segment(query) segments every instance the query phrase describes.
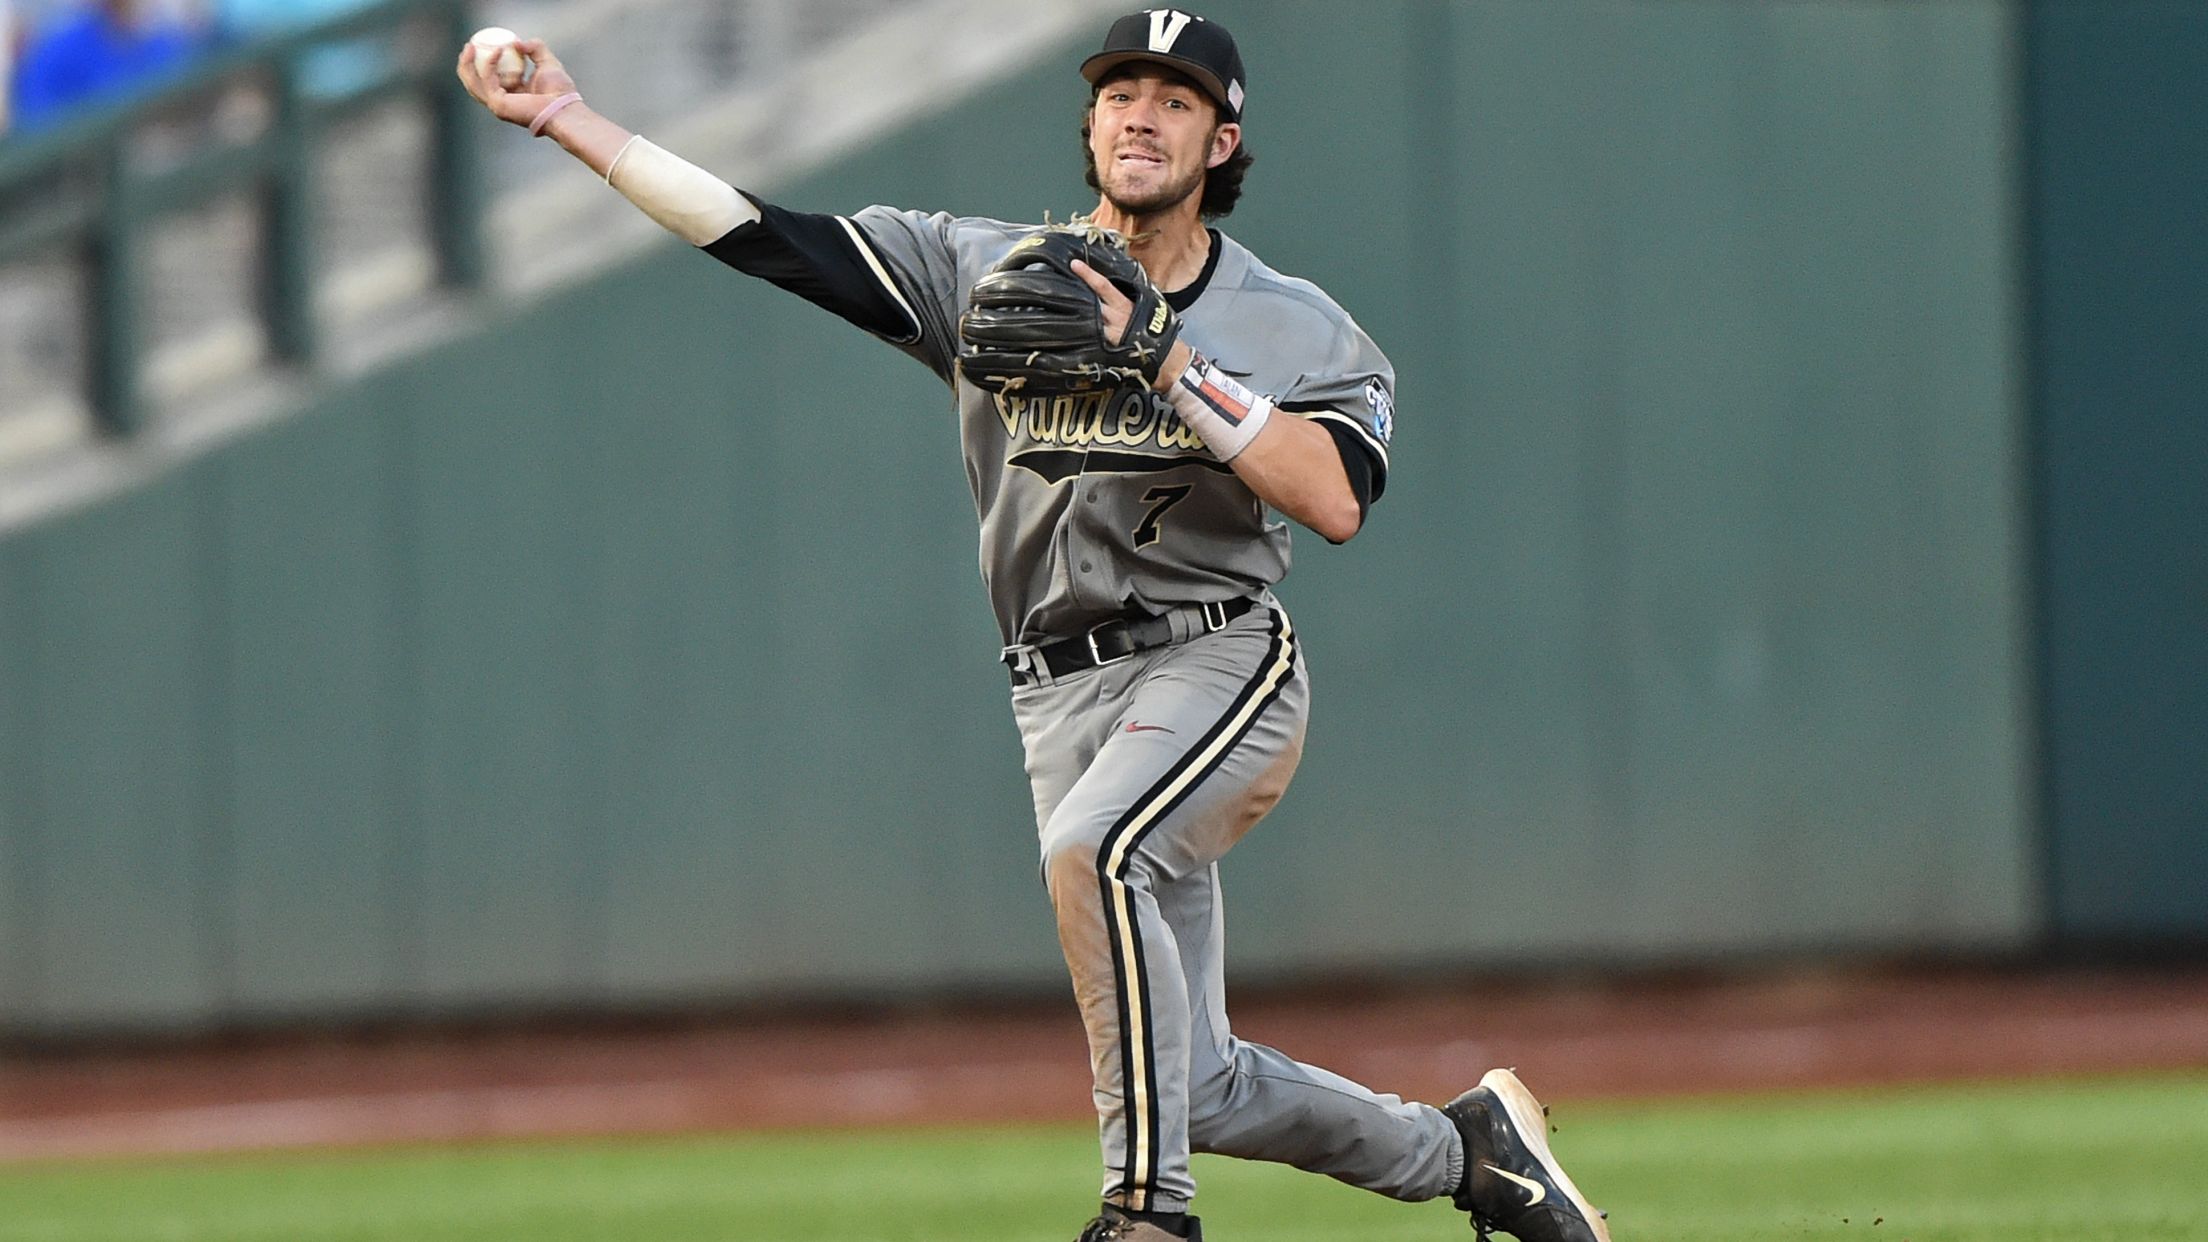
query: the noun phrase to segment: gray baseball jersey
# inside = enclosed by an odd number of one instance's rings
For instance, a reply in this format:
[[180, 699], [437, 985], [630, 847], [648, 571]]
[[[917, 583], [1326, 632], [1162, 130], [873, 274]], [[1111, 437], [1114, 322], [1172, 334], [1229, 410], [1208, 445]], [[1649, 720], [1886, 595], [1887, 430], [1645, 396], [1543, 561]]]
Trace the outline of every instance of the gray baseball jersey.
[[[918, 330], [890, 339], [956, 389], [966, 467], [980, 519], [980, 566], [1007, 645], [1077, 634], [1109, 616], [1249, 596], [1280, 580], [1290, 568], [1290, 535], [1231, 469], [1214, 458], [1163, 397], [1139, 386], [1076, 396], [995, 396], [964, 382], [957, 374], [958, 324], [970, 287], [1036, 226], [876, 207], [850, 218], [872, 268]], [[1256, 391], [1273, 396], [1283, 411], [1327, 422], [1351, 435], [1384, 476], [1392, 427], [1394, 369], [1352, 318], [1313, 284], [1272, 271], [1233, 239], [1215, 233], [1212, 259], [1183, 313], [1182, 339]]]

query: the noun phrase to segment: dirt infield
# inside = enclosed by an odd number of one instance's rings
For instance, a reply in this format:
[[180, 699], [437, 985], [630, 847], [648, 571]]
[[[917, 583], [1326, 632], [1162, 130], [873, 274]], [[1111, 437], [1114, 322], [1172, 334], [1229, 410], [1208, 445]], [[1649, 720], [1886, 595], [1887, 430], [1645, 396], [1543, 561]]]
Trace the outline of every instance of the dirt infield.
[[[1090, 1116], [1086, 1048], [1070, 1001], [857, 1013], [230, 1036], [134, 1047], [16, 1049], [0, 1056], [0, 1159], [569, 1135], [637, 1134], [740, 1129], [1083, 1119]], [[1725, 976], [1492, 981], [1439, 988], [1238, 993], [1232, 1004], [1237, 1034], [1412, 1098], [1445, 1099], [1494, 1065], [1513, 1065], [1545, 1098], [1572, 1099], [2208, 1066], [2208, 966], [2144, 970], [1826, 968]]]

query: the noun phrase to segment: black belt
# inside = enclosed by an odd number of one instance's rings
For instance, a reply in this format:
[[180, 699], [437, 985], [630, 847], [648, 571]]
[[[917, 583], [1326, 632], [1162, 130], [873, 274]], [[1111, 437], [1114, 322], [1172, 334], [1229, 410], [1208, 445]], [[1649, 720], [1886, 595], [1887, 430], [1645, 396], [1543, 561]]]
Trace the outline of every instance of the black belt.
[[[1138, 615], [1108, 620], [1075, 637], [1037, 645], [1032, 650], [1034, 660], [1047, 668], [1054, 679], [1082, 670], [1112, 664], [1173, 641], [1172, 615]], [[1202, 634], [1216, 632], [1255, 607], [1254, 599], [1244, 597], [1192, 606]], [[1016, 656], [1006, 655], [1006, 663], [1012, 666], [1015, 683], [1024, 676]]]

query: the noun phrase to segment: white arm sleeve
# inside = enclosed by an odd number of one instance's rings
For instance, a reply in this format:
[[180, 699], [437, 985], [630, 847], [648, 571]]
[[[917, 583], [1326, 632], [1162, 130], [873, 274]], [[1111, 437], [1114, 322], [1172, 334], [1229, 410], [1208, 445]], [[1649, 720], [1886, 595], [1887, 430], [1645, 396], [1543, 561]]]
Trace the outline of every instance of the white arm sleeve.
[[654, 221], [696, 247], [720, 239], [739, 225], [761, 219], [757, 209], [730, 185], [706, 171], [662, 149], [639, 135], [629, 140], [608, 169], [606, 181]]

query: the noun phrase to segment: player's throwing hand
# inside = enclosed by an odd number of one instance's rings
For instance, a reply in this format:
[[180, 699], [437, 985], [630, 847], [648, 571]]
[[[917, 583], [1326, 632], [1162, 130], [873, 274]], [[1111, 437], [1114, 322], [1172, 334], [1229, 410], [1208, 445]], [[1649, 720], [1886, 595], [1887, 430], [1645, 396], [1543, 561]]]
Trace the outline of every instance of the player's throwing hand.
[[500, 83], [495, 73], [487, 76], [478, 73], [474, 44], [463, 45], [458, 57], [456, 73], [469, 94], [500, 119], [525, 128], [530, 126], [550, 102], [570, 93], [578, 93], [575, 83], [542, 39], [525, 39], [513, 45], [535, 66], [535, 72], [524, 84], [510, 90]]
[[[577, 85], [560, 60], [542, 39], [523, 39], [505, 46], [534, 62], [534, 73], [511, 88], [502, 84], [497, 73], [478, 68], [484, 50], [472, 41], [461, 48], [454, 71], [469, 94], [498, 118], [555, 141], [632, 199], [657, 221], [688, 237], [701, 218], [700, 201], [713, 208], [701, 214], [718, 236], [755, 212], [733, 189], [704, 173], [640, 142], [635, 135], [584, 106]], [[640, 149], [638, 163], [646, 166], [646, 176], [626, 186], [615, 175], [615, 164], [632, 144]]]

